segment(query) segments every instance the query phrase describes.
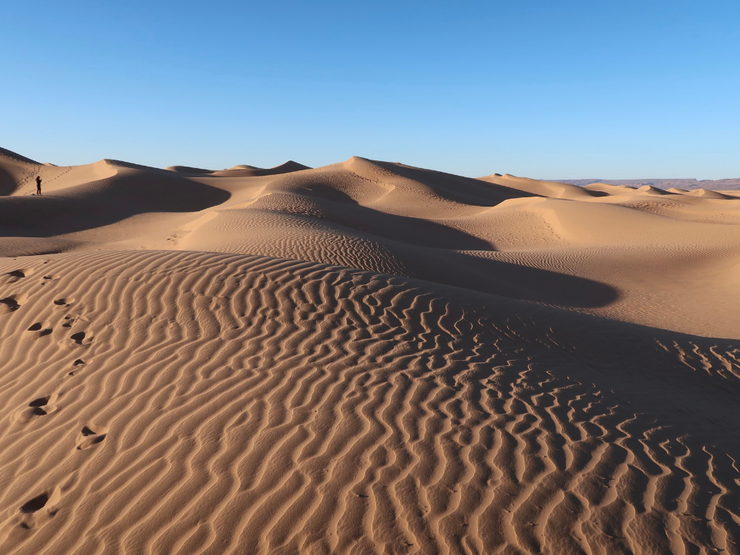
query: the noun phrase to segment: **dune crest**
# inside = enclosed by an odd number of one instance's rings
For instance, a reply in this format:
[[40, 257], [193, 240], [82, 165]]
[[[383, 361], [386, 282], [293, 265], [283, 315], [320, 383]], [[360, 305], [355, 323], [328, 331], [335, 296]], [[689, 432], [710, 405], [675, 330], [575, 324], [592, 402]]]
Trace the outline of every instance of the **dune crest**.
[[[83, 166], [47, 166], [1, 151], [0, 161], [0, 268], [0, 550], [3, 554], [68, 553], [740, 553], [740, 199], [725, 194], [639, 189], [601, 184], [585, 187], [498, 174], [478, 179], [357, 157], [315, 170], [292, 162], [267, 170], [242, 165], [216, 171], [179, 166], [162, 169], [109, 160]], [[47, 185], [41, 198], [29, 194], [38, 173]]]

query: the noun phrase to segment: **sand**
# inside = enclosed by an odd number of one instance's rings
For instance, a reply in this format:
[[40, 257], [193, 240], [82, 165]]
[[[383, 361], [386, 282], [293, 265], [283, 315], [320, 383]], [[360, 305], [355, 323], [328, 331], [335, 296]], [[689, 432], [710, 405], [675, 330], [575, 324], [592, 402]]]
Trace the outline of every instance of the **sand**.
[[[159, 169], [110, 160], [74, 167], [44, 165], [7, 151], [0, 155], [0, 553], [183, 553], [740, 553], [740, 198], [727, 194], [593, 184], [586, 187], [500, 175], [472, 179], [399, 164], [356, 158], [314, 170], [291, 161], [270, 170], [244, 165], [218, 171], [182, 166]], [[34, 196], [36, 174], [43, 178], [43, 196]]]

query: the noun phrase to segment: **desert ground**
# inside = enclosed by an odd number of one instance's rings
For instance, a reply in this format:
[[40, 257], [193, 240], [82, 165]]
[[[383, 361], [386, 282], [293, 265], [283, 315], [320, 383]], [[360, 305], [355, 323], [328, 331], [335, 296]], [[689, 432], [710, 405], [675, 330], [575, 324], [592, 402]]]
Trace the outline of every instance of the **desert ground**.
[[[584, 187], [496, 174], [476, 179], [360, 157], [314, 169], [292, 162], [268, 170], [245, 165], [217, 171], [181, 166], [158, 169], [110, 159], [72, 168], [41, 163], [0, 149], [0, 554], [365, 554], [408, 553], [740, 554], [740, 196], [726, 191], [669, 189], [592, 183]], [[42, 178], [42, 196], [34, 196], [36, 175]]]

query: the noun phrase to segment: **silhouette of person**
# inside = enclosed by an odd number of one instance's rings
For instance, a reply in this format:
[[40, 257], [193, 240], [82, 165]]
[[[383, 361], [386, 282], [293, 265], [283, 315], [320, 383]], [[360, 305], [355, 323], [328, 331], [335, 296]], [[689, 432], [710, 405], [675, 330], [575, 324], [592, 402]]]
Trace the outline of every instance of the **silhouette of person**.
[[40, 176], [37, 176], [36, 179], [36, 194], [40, 196], [41, 194], [41, 180]]

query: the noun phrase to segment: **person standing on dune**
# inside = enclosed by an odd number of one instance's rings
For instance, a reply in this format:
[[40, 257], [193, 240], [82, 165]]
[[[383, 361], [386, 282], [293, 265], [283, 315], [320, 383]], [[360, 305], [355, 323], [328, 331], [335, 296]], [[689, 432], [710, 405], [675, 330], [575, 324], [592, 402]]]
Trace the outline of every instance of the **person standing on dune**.
[[40, 176], [37, 176], [36, 179], [36, 195], [40, 196], [41, 194], [41, 180]]

